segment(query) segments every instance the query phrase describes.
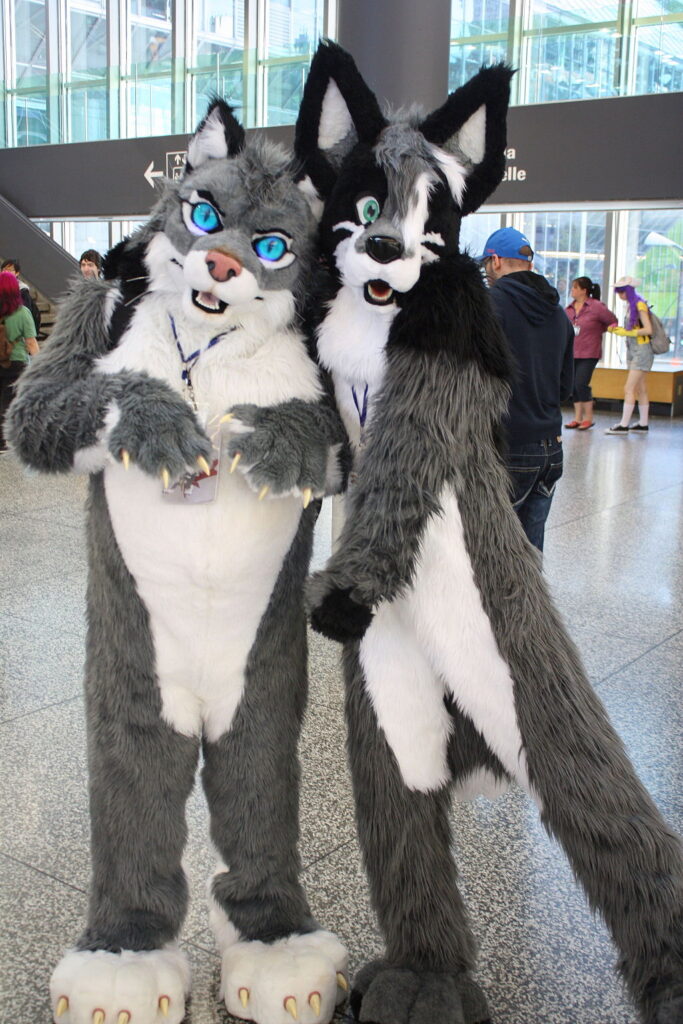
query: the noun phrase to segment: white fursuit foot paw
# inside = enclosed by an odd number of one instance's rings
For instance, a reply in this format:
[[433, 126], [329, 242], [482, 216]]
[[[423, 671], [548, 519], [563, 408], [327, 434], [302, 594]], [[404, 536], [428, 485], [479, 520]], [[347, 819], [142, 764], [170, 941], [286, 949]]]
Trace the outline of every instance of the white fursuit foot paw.
[[302, 1024], [329, 1024], [336, 1006], [345, 999], [348, 988], [348, 957], [345, 949], [331, 932], [319, 930], [310, 934], [296, 935], [267, 944], [259, 941], [237, 941], [223, 952], [221, 980], [221, 995], [229, 1012], [239, 1018], [263, 1024], [292, 1024], [293, 1019]]
[[185, 998], [190, 989], [190, 969], [187, 960], [177, 947], [169, 945], [159, 950], [141, 952], [71, 951], [57, 965], [50, 981], [51, 1004], [55, 1021], [59, 1024], [134, 1024], [180, 1024], [185, 1014]]

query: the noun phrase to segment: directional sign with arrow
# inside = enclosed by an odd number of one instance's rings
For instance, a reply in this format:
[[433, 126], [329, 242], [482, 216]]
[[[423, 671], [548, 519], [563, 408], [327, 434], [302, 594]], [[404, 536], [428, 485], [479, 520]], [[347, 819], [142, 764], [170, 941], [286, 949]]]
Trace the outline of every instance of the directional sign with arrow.
[[144, 173], [144, 178], [153, 189], [155, 186], [154, 179], [159, 178], [164, 176], [164, 172], [160, 170], [156, 171], [154, 169], [154, 162], [152, 159]]

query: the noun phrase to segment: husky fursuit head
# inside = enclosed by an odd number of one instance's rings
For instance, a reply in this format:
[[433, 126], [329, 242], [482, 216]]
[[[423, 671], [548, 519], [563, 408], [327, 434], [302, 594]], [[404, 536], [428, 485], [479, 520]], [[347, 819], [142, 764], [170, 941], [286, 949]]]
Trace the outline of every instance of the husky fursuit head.
[[321, 246], [337, 278], [318, 334], [319, 359], [333, 374], [337, 401], [355, 448], [345, 527], [328, 567], [314, 579], [310, 593], [313, 625], [328, 636], [344, 642], [347, 721], [359, 835], [375, 906], [386, 943], [386, 958], [360, 970], [350, 1002], [358, 1019], [376, 1024], [471, 1024], [489, 1019], [485, 996], [471, 978], [475, 945], [456, 882], [448, 815], [451, 793], [514, 779], [534, 796], [547, 829], [559, 840], [592, 906], [603, 914], [620, 953], [620, 969], [644, 1022], [683, 1021], [683, 862], [680, 845], [637, 778], [553, 606], [536, 557], [513, 510], [500, 453], [500, 424], [509, 396], [507, 352], [477, 265], [457, 248], [461, 217], [477, 208], [502, 178], [510, 70], [501, 66], [484, 69], [427, 117], [415, 111], [386, 118], [348, 55], [334, 44], [320, 47], [305, 88], [296, 141], [306, 187], [322, 201]]
[[216, 100], [190, 142], [183, 179], [168, 184], [148, 223], [107, 256], [105, 281], [80, 282], [72, 289], [48, 344], [27, 373], [13, 409], [9, 436], [24, 464], [45, 471], [90, 473], [88, 520], [89, 575], [86, 691], [92, 842], [92, 883], [87, 926], [51, 976], [51, 1007], [61, 1024], [181, 1022], [191, 981], [185, 956], [176, 943], [186, 910], [188, 888], [181, 862], [186, 836], [185, 803], [193, 787], [199, 756], [218, 865], [210, 886], [210, 918], [222, 955], [221, 994], [230, 1013], [265, 1024], [329, 1021], [345, 993], [347, 962], [343, 946], [314, 921], [299, 881], [297, 744], [307, 691], [307, 658], [303, 594], [319, 497], [343, 486], [345, 432], [299, 325], [302, 297], [313, 277], [316, 222], [285, 152], [259, 137], [249, 140], [225, 103]]

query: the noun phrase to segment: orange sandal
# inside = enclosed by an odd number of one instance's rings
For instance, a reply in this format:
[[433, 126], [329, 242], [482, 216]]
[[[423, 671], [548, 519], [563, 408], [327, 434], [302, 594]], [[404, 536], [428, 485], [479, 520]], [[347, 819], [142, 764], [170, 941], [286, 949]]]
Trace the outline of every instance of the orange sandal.
[[592, 427], [593, 425], [593, 421], [583, 421], [578, 425], [578, 429], [581, 430], [586, 430]]
[[572, 420], [572, 421], [566, 424], [565, 423], [565, 428], [568, 429], [575, 429], [579, 427], [581, 423], [577, 420]]

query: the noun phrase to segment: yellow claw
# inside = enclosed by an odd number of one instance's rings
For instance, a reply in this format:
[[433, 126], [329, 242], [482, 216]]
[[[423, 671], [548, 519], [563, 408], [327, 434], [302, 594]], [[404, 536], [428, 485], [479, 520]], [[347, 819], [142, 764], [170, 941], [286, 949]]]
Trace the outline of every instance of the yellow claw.
[[239, 998], [242, 1006], [245, 1008], [247, 1007], [249, 1000], [249, 991], [246, 987], [241, 987], [238, 992]]
[[303, 506], [305, 510], [308, 506], [312, 498], [312, 488], [305, 488], [303, 492]]
[[158, 1002], [159, 1008], [165, 1018], [169, 1013], [170, 1001], [169, 997], [164, 995], [160, 997]]
[[228, 413], [226, 414], [220, 418], [219, 423], [225, 423], [230, 422], [235, 418], [233, 413]]
[[290, 995], [284, 1002], [284, 1007], [294, 1020], [298, 1020], [297, 1006], [296, 999]]
[[164, 468], [161, 472], [161, 476], [163, 484], [164, 489], [168, 490], [170, 483], [170, 474], [168, 469]]
[[338, 986], [342, 988], [343, 991], [348, 991], [349, 985], [347, 980], [343, 973], [337, 971], [336, 977]]
[[105, 1014], [103, 1010], [99, 1009], [94, 1012], [92, 1018], [92, 1024], [104, 1024], [105, 1020]]
[[234, 472], [241, 458], [241, 453], [239, 452], [235, 454], [230, 467], [230, 473]]
[[208, 477], [211, 473], [211, 468], [208, 462], [204, 456], [199, 456], [196, 461], [199, 466]]
[[266, 496], [269, 490], [269, 485], [264, 485], [259, 492], [258, 497], [259, 501], [263, 500]]
[[319, 993], [315, 992], [310, 995], [308, 1002], [316, 1015], [319, 1016], [321, 1011], [321, 998]]
[[59, 998], [55, 1012], [55, 1017], [60, 1017], [67, 1010], [69, 1006], [69, 1002], [67, 997], [63, 996]]
[[131, 1019], [131, 1014], [127, 1011], [121, 1011], [118, 1016], [117, 1024], [128, 1024]]
[[123, 466], [125, 470], [129, 470], [130, 464], [130, 455], [128, 451], [122, 448], [121, 453], [121, 459]]

